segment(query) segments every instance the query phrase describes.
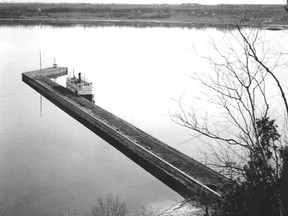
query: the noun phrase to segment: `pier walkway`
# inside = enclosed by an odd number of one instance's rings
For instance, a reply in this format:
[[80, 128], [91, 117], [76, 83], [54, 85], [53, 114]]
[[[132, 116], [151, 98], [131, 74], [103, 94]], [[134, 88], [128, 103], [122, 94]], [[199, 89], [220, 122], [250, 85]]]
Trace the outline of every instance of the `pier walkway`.
[[71, 116], [109, 143], [128, 157], [167, 185], [185, 198], [195, 198], [206, 204], [213, 203], [222, 198], [225, 188], [230, 182], [229, 180], [215, 171], [202, 164], [160, 141], [125, 121], [112, 114], [62, 86], [49, 79], [67, 74], [67, 68], [63, 67], [58, 67], [54, 68], [48, 68], [30, 72], [22, 73], [22, 80], [27, 84]]

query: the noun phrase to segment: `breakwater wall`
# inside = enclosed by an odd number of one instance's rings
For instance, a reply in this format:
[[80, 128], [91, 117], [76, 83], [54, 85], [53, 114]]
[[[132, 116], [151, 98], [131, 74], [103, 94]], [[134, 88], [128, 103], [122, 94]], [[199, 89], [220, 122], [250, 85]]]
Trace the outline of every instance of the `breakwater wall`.
[[54, 104], [74, 118], [128, 157], [147, 171], [167, 185], [185, 198], [196, 198], [204, 203], [213, 203], [222, 198], [225, 188], [230, 182], [228, 179], [211, 169], [171, 147], [116, 116], [56, 83], [50, 80], [49, 78], [67, 74], [67, 68], [60, 68], [58, 67], [29, 72], [22, 74], [22, 80], [27, 84], [49, 100]]

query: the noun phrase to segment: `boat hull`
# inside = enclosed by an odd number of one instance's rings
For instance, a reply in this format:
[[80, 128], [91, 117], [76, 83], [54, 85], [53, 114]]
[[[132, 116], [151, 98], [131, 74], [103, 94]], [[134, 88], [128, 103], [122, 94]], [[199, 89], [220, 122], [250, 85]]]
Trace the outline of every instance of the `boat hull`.
[[94, 98], [93, 100], [94, 97], [93, 96], [95, 95], [91, 94], [87, 94], [83, 95], [79, 94], [79, 95], [92, 102], [94, 102]]

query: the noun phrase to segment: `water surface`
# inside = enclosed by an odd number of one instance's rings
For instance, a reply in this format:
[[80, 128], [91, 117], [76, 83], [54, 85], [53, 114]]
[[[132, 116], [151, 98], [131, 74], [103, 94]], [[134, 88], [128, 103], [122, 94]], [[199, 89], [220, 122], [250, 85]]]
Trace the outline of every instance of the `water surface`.
[[[21, 81], [21, 73], [39, 68], [39, 52], [42, 52], [42, 68], [51, 67], [55, 58], [59, 66], [68, 66], [70, 73], [84, 73], [88, 80], [94, 83], [95, 103], [131, 123], [166, 143], [194, 158], [201, 159], [201, 144], [197, 142], [186, 142], [190, 137], [190, 131], [170, 121], [170, 115], [178, 109], [176, 101], [186, 92], [198, 93], [202, 91], [197, 83], [186, 76], [194, 71], [206, 72], [206, 67], [198, 56], [203, 54], [211, 55], [210, 38], [220, 44], [225, 42], [225, 32], [214, 29], [150, 28], [114, 27], [88, 27], [79, 26], [68, 28], [54, 28], [50, 26], [1, 26], [0, 31], [0, 138], [0, 198], [9, 200], [11, 206], [7, 215], [55, 215], [63, 209], [75, 210], [84, 215], [97, 199], [109, 193], [117, 195], [127, 204], [130, 214], [143, 205], [151, 205], [156, 207], [165, 208], [182, 198], [177, 194], [86, 128], [47, 100], [43, 98], [43, 114], [40, 118], [39, 106], [40, 96], [32, 89]], [[200, 53], [195, 53], [195, 46], [201, 47]], [[65, 77], [57, 81], [64, 85]]]

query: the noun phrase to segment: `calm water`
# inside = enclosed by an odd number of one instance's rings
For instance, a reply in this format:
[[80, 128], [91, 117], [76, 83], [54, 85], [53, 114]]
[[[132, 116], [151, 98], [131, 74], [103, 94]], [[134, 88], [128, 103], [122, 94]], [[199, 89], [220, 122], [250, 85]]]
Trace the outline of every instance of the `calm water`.
[[[44, 98], [43, 103], [43, 117], [39, 113], [40, 96], [21, 80], [21, 73], [39, 68], [39, 52], [42, 51], [42, 67], [51, 67], [55, 58], [59, 66], [65, 66], [76, 73], [81, 72], [94, 84], [95, 100], [97, 104], [179, 150], [200, 160], [199, 143], [186, 142], [190, 137], [189, 131], [172, 122], [169, 115], [177, 110], [177, 104], [174, 99], [179, 99], [184, 92], [200, 92], [198, 84], [187, 78], [187, 74], [196, 71], [206, 71], [205, 66], [198, 55], [210, 55], [210, 38], [220, 44], [226, 40], [225, 32], [214, 29], [146, 28], [112, 27], [85, 27], [57, 28], [40, 26], [30, 27], [16, 27], [0, 27], [0, 169], [0, 200], [7, 199], [11, 204], [8, 215], [34, 216], [39, 215], [56, 215], [63, 209], [74, 210], [85, 215], [98, 197], [111, 193], [117, 195], [127, 204], [130, 214], [143, 205], [150, 205], [156, 208], [165, 208], [182, 198], [174, 192], [69, 116]], [[200, 53], [195, 54], [195, 46], [201, 47]], [[65, 79], [61, 78], [58, 83], [65, 84]], [[273, 38], [275, 33], [270, 32], [268, 38]], [[285, 37], [285, 33], [281, 33], [281, 38]]]

